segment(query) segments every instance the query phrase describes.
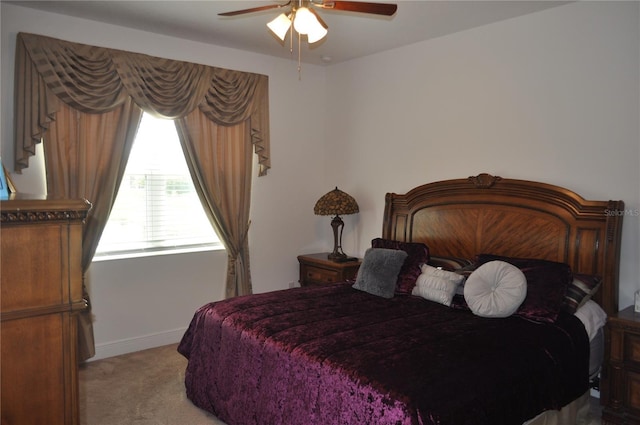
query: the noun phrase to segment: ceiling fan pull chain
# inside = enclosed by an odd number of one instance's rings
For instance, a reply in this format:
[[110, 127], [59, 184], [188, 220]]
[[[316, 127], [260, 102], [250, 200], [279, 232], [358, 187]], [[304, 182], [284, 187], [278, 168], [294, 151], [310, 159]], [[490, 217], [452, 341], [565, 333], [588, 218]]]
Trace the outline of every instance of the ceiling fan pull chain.
[[293, 49], [294, 37], [293, 30], [293, 26], [292, 24], [289, 28], [290, 34], [290, 54], [292, 58], [293, 56]]
[[301, 80], [301, 35], [302, 34], [298, 33], [298, 78], [300, 82]]

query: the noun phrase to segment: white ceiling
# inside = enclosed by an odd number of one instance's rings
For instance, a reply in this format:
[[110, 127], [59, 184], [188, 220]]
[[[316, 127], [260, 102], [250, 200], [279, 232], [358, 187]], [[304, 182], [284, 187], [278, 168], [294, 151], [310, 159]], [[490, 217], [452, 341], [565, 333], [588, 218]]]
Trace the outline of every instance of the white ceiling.
[[[367, 14], [317, 9], [329, 28], [328, 37], [312, 46], [304, 43], [301, 56], [303, 62], [317, 64], [332, 64], [471, 28], [565, 4], [568, 1], [500, 1], [475, 0], [425, 1], [387, 0], [383, 2], [399, 4], [395, 16], [387, 17]], [[131, 1], [108, 0], [38, 1], [24, 0], [6, 2], [26, 7], [103, 22], [186, 39], [286, 58], [291, 58], [289, 36], [285, 41], [284, 45], [267, 30], [266, 23], [282, 12], [276, 9], [233, 17], [218, 17], [219, 13], [271, 4], [286, 3], [286, 0], [278, 2], [261, 0], [253, 1], [157, 1], [153, 0]], [[297, 58], [297, 47], [294, 43], [294, 54]]]

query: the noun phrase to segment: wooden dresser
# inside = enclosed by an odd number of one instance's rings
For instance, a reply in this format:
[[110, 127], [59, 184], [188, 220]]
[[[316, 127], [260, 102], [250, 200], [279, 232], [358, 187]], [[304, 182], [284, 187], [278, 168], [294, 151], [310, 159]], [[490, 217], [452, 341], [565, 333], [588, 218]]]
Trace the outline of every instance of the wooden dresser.
[[82, 223], [90, 206], [85, 200], [56, 200], [23, 196], [12, 199], [0, 201], [0, 274], [1, 401], [1, 425], [79, 425], [77, 345], [77, 313], [83, 309], [81, 257], [82, 253]]
[[603, 367], [601, 383], [601, 402], [603, 406], [603, 424], [640, 424], [640, 313], [635, 313], [632, 305], [609, 317], [606, 327], [605, 357]]

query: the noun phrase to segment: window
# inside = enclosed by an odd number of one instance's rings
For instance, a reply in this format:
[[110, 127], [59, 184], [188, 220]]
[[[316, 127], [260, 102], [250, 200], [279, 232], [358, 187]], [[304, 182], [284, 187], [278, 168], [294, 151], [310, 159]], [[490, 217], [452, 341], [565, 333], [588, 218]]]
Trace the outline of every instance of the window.
[[173, 121], [155, 118], [145, 113], [141, 121], [114, 205], [98, 246], [94, 260], [108, 259], [216, 249], [221, 249], [222, 246], [203, 209], [192, 182]]

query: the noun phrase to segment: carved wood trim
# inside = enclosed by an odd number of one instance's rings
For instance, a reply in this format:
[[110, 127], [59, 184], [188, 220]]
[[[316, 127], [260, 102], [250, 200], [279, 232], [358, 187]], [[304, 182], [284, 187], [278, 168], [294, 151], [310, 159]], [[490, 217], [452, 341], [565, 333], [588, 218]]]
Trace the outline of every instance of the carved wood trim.
[[8, 212], [2, 211], [0, 214], [0, 223], [27, 222], [44, 222], [55, 221], [78, 220], [82, 220], [87, 216], [86, 211], [52, 211], [30, 212]]
[[0, 204], [0, 223], [4, 224], [19, 223], [26, 223], [85, 220], [91, 205], [87, 200], [63, 200], [53, 201], [46, 199], [11, 199], [9, 200], [3, 200]]
[[482, 173], [476, 176], [471, 176], [467, 178], [478, 188], [489, 188], [493, 186], [496, 182], [502, 180], [502, 177], [498, 176], [494, 176], [487, 173]]

